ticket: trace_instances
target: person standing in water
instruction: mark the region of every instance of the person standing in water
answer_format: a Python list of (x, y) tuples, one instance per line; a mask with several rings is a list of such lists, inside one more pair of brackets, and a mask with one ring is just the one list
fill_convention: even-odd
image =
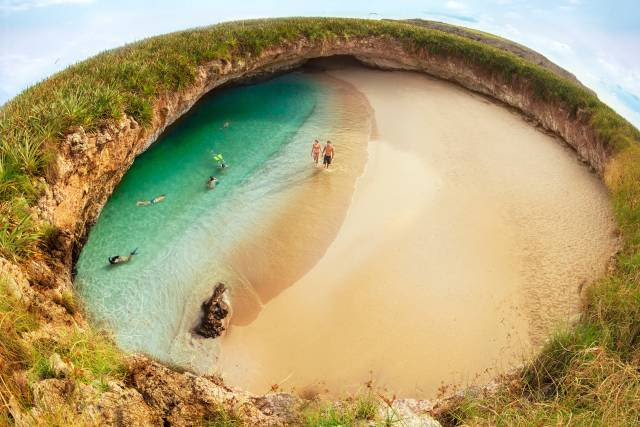
[(311, 153), (312, 158), (316, 165), (318, 165), (319, 158), (321, 150), (321, 145), (317, 139), (316, 139), (313, 144), (312, 146)]
[(335, 153), (335, 150), (330, 140), (326, 144), (322, 151), (324, 157), (323, 158), (323, 165), (324, 163), (326, 169), (328, 169), (331, 163)]

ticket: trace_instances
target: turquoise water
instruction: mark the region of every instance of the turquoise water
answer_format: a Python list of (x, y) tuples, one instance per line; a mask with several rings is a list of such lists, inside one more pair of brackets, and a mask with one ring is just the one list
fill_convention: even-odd
[[(218, 349), (212, 340), (195, 339), (189, 332), (198, 315), (200, 303), (209, 295), (216, 281), (230, 279), (234, 274), (222, 261), (226, 252), (285, 189), (294, 187), (309, 177), (309, 144), (322, 129), (324, 118), (315, 113), (319, 104), (330, 102), (330, 88), (304, 73), (294, 73), (260, 84), (223, 90), (203, 100), (185, 117), (167, 131), (158, 142), (137, 158), (104, 208), (77, 262), (76, 284), (92, 318), (114, 332), (118, 344), (128, 351), (141, 351), (167, 361), (189, 365), (210, 366)], [(137, 248), (139, 253), (130, 263), (110, 267), (107, 257), (118, 254), (124, 255)], [(136, 206), (137, 200), (148, 200), (162, 194), (166, 195), (166, 201), (148, 206)], [(219, 151), (223, 155), (229, 167), (220, 172), (211, 156)], [(221, 180), (215, 190), (206, 189), (206, 180), (212, 174)], [(192, 360), (194, 346), (210, 354), (210, 358)]]

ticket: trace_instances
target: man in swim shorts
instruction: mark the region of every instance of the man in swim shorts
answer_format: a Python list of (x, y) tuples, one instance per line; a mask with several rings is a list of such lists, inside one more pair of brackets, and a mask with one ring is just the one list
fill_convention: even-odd
[(313, 144), (312, 146), (311, 153), (312, 158), (316, 165), (318, 164), (320, 152), (321, 152), (321, 145), (317, 139), (316, 139)]
[(327, 142), (322, 152), (324, 157), (323, 158), (323, 165), (324, 163), (326, 169), (328, 169), (331, 163), (334, 156), (335, 150), (331, 142), (332, 141), (327, 141)]

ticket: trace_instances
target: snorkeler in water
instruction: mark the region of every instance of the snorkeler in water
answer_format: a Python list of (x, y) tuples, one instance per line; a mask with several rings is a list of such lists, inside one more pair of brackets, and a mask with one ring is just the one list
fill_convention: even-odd
[(216, 177), (210, 176), (208, 180), (207, 181), (207, 185), (208, 189), (212, 190), (215, 189), (217, 182), (218, 184), (218, 180)]
[(223, 169), (227, 167), (222, 154), (220, 153), (218, 153), (213, 156), (213, 160), (217, 162), (218, 164), (218, 168)]
[(161, 195), (149, 200), (138, 200), (136, 203), (137, 206), (145, 206), (158, 203), (164, 201), (166, 197), (166, 195)]
[(133, 256), (137, 254), (137, 248), (136, 248), (128, 255), (123, 256), (119, 255), (109, 257), (108, 260), (111, 266), (112, 265), (113, 265), (125, 263), (129, 262), (132, 258)]

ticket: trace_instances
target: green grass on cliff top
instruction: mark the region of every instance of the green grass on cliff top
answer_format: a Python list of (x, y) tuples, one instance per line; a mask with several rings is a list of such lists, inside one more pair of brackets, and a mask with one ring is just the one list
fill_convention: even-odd
[(470, 396), (446, 416), (447, 420), (510, 424), (579, 422), (589, 424), (639, 424), (638, 411), (623, 409), (640, 407), (639, 368), (640, 364), (640, 132), (585, 89), (515, 55), (463, 37), (399, 22), (322, 18), (292, 18), (234, 22), (155, 37), (103, 53), (70, 67), (23, 92), (0, 108), (0, 255), (19, 262), (36, 253), (47, 230), (46, 225), (30, 211), (50, 181), (54, 181), (56, 152), (62, 147), (65, 134), (78, 125), (92, 132), (128, 114), (144, 126), (152, 120), (154, 101), (163, 93), (184, 89), (194, 82), (197, 66), (213, 60), (239, 61), (258, 55), (267, 48), (302, 39), (315, 41), (369, 37), (387, 37), (397, 40), (411, 53), (456, 59), (480, 70), (489, 79), (520, 86), (538, 98), (565, 110), (573, 117), (590, 125), (594, 133), (612, 155), (604, 173), (624, 243), (613, 271), (590, 289), (582, 318), (574, 329), (559, 334), (513, 384), (492, 397)]

